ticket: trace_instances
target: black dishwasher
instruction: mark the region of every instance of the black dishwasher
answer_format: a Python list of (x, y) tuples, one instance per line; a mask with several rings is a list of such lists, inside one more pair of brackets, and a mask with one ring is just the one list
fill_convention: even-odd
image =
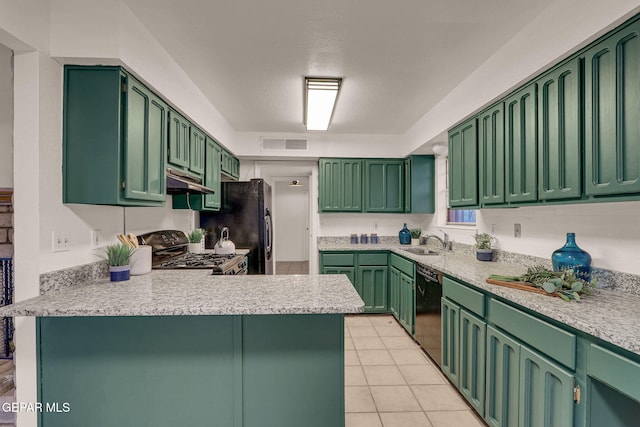
[(420, 264), (416, 264), (417, 279), (415, 296), (416, 302), (415, 338), (428, 355), (441, 367), (441, 308), (442, 286), (442, 273), (429, 267)]

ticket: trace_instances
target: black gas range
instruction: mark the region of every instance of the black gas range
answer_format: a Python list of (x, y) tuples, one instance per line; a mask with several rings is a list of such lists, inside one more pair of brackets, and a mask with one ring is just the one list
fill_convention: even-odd
[(139, 243), (152, 246), (152, 269), (211, 269), (214, 275), (238, 275), (247, 274), (247, 256), (239, 254), (220, 255), (209, 252), (201, 253), (188, 253), (188, 238), (182, 231), (174, 230), (160, 230), (138, 236)]

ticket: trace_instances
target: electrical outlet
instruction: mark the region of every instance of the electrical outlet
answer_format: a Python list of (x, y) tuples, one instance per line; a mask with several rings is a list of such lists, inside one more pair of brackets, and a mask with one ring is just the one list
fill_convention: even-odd
[(514, 225), (514, 237), (517, 238), (521, 238), (521, 224), (517, 223), (515, 224)]
[(100, 246), (101, 242), (101, 236), (100, 231), (102, 230), (94, 229), (96, 230), (91, 230), (91, 247), (93, 248), (97, 248)]
[(61, 252), (70, 250), (70, 240), (68, 235), (64, 233), (60, 233), (53, 230), (52, 235), (52, 252)]
[(491, 224), (491, 234), (495, 234), (496, 232), (496, 224)]

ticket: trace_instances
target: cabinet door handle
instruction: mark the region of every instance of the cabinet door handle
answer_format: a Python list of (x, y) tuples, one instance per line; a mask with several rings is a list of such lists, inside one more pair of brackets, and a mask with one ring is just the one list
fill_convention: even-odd
[(576, 404), (579, 404), (581, 400), (581, 390), (579, 385), (576, 385), (573, 390), (573, 399)]

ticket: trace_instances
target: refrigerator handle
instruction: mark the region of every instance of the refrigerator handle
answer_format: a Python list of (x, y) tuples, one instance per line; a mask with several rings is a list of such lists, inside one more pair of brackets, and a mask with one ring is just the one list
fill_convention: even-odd
[(266, 209), (266, 212), (264, 220), (265, 222), (266, 248), (266, 259), (270, 261), (272, 254), (272, 218), (269, 209)]

